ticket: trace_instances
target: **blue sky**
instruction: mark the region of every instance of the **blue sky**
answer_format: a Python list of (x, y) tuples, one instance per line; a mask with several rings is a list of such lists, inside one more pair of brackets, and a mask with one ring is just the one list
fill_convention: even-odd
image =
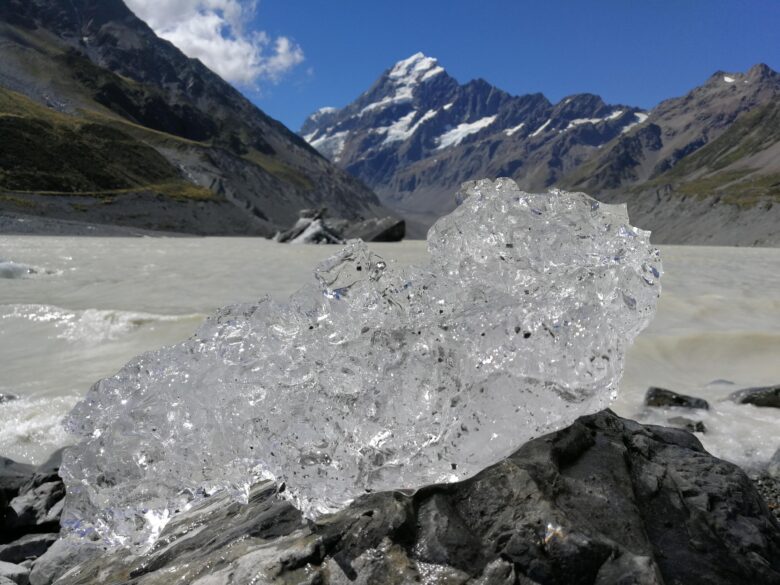
[[(386, 68), (418, 51), (439, 59), (440, 64), (461, 83), (479, 77), (513, 94), (541, 92), (554, 102), (571, 93), (589, 92), (601, 95), (607, 102), (652, 107), (665, 98), (683, 94), (717, 70), (742, 71), (761, 61), (780, 70), (780, 0), (393, 0), (259, 0), (128, 0), (128, 4), (158, 31), (167, 24), (169, 37), (188, 53), (194, 52), (215, 69), (222, 69), (264, 111), (297, 131), (307, 115), (323, 106), (345, 106), (371, 85)], [(202, 41), (183, 48), (195, 31), (210, 30), (201, 23), (183, 25), (185, 4), (203, 16), (208, 7), (223, 5), (217, 14), (229, 23), (218, 31), (236, 42), (233, 47)], [(249, 47), (257, 53), (244, 66), (240, 49)]]

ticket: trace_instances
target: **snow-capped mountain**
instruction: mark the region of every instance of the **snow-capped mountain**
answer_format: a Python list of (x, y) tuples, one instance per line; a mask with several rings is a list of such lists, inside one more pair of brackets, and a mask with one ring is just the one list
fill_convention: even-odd
[(433, 58), (418, 53), (395, 64), (355, 101), (342, 109), (323, 108), (307, 119), (300, 132), (304, 139), (326, 156), (371, 186), (387, 204), (420, 221), (422, 228), (453, 207), (452, 192), (466, 179), (491, 176), (512, 176), (525, 188), (542, 188), (553, 184), (590, 157), (597, 149), (646, 120), (648, 114), (635, 107), (605, 104), (600, 97), (590, 94), (574, 94), (553, 105), (541, 94), (513, 96), (479, 79), (461, 85)]

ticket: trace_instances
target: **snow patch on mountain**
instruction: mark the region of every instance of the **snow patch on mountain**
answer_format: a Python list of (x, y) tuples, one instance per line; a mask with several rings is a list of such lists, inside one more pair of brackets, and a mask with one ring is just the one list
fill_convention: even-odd
[(549, 125), (550, 124), (552, 120), (548, 119), (547, 121), (530, 135), (530, 137), (535, 137), (542, 133)]
[(386, 108), (391, 105), (406, 103), (412, 101), (414, 89), (420, 84), (444, 72), (443, 68), (439, 66), (435, 58), (428, 57), (421, 53), (417, 53), (409, 58), (398, 62), (388, 73), (388, 78), (395, 87), (395, 92), (391, 95), (385, 97), (377, 102), (372, 103), (363, 108), (360, 113), (361, 116), (368, 112)]
[(520, 130), (525, 126), (525, 122), (523, 122), (518, 125), (504, 130), (504, 134), (507, 136), (511, 136), (518, 132)]
[(607, 116), (603, 118), (583, 118), (575, 119), (571, 120), (565, 130), (569, 130), (577, 126), (585, 124), (597, 124), (606, 121), (613, 120), (618, 118), (624, 114), (624, 110), (616, 110)]
[(344, 131), (333, 134), (326, 133), (321, 137), (309, 142), (311, 146), (318, 150), (322, 154), (326, 157), (336, 162), (340, 161), (340, 156), (344, 149), (346, 141), (349, 131)]
[(463, 123), (445, 133), (436, 139), (437, 146), (437, 150), (439, 150), (459, 144), (463, 139), (472, 134), (476, 133), (489, 126), (495, 121), (496, 115), (485, 117), (470, 123)]
[(401, 83), (406, 84), (412, 84), (422, 79), (422, 77), (431, 73), (437, 74), (444, 71), (438, 64), (436, 58), (427, 57), (423, 53), (419, 52), (410, 57), (397, 63), (391, 70), (388, 76), (392, 79), (397, 80)]
[(320, 118), (324, 115), (336, 112), (338, 109), (334, 107), (327, 106), (319, 109), (310, 117), (314, 120), (316, 120)]
[(389, 144), (394, 142), (403, 141), (413, 136), (422, 124), (436, 116), (438, 112), (435, 110), (429, 110), (423, 114), (417, 122), (413, 124), (412, 123), (418, 112), (413, 111), (398, 120), (389, 126), (375, 129), (375, 132), (387, 134), (383, 144)]
[(728, 76), (724, 76), (723, 78), (724, 82), (729, 83), (734, 83), (736, 80), (732, 77)]
[(634, 112), (635, 122), (631, 123), (624, 127), (620, 132), (624, 134), (636, 126), (643, 123), (648, 119), (649, 115), (645, 113), (639, 112)]

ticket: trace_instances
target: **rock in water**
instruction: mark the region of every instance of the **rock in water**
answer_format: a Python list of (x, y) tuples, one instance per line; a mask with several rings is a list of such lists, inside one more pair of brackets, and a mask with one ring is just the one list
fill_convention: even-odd
[(613, 399), (622, 370), (625, 349), (652, 317), (659, 293), (660, 259), (646, 232), (630, 227), (624, 206), (605, 206), (585, 195), (556, 191), (545, 194), (524, 194), (511, 179), (464, 184), (464, 203), (429, 231), (430, 261), (425, 265), (397, 271), (356, 241), (317, 268), (314, 281), (281, 306), (269, 300), (221, 309), (189, 341), (135, 358), (117, 374), (96, 384), (69, 417), (68, 427), (82, 438), (65, 456), (61, 473), (69, 490), (62, 523), (67, 533), (101, 537), (105, 544), (147, 548), (171, 516), (209, 494), (226, 490), (245, 501), (251, 485), (261, 478), (276, 479), (289, 499), (310, 518), (339, 509), (364, 492), (463, 480), (508, 455), (529, 439), (570, 424), (580, 415), (601, 410)]

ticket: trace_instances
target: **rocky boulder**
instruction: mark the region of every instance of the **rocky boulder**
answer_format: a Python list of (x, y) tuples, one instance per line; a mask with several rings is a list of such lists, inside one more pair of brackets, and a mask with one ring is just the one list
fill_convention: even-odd
[(709, 410), (709, 405), (707, 401), (703, 399), (687, 395), (677, 393), (666, 389), (655, 387), (650, 387), (647, 391), (645, 398), (645, 405), (655, 407), (673, 407)]
[[(205, 585), (240, 584), (396, 584), (409, 583), (489, 585), (684, 584), (730, 585), (735, 583), (780, 584), (780, 526), (742, 469), (707, 454), (697, 439), (686, 431), (638, 424), (606, 411), (581, 418), (568, 428), (530, 441), (509, 458), (460, 483), (428, 486), (417, 491), (367, 494), (342, 511), (314, 522), (304, 520), (270, 482), (255, 487), (247, 507), (218, 495), (171, 520), (156, 545), (141, 559), (123, 553), (101, 554), (69, 571), (56, 582), (63, 585), (128, 583), (149, 585), (177, 582)], [(33, 585), (44, 585), (66, 569), (48, 572), (48, 581), (37, 579), (36, 565), (51, 567), (56, 559), (77, 558), (77, 542), (60, 541), (33, 566)]]
[(736, 391), (729, 395), (729, 399), (739, 404), (750, 404), (760, 407), (767, 407), (780, 408), (780, 384), (775, 386), (748, 388)]
[(328, 217), (326, 209), (304, 209), (299, 212), (299, 220), (290, 228), (273, 236), (274, 241), (286, 243), (329, 244), (342, 244), (351, 239), (360, 239), (366, 242), (394, 242), (403, 240), (406, 232), (404, 220), (394, 217), (372, 218), (360, 220), (352, 220)]
[(17, 463), (7, 458), (0, 458), (0, 585), (10, 582), (19, 585), (27, 585), (31, 572), (30, 566), (57, 541), (60, 528), (60, 517), (64, 501), (64, 485), (58, 474), (61, 452), (54, 454), (50, 460), (38, 467)]

